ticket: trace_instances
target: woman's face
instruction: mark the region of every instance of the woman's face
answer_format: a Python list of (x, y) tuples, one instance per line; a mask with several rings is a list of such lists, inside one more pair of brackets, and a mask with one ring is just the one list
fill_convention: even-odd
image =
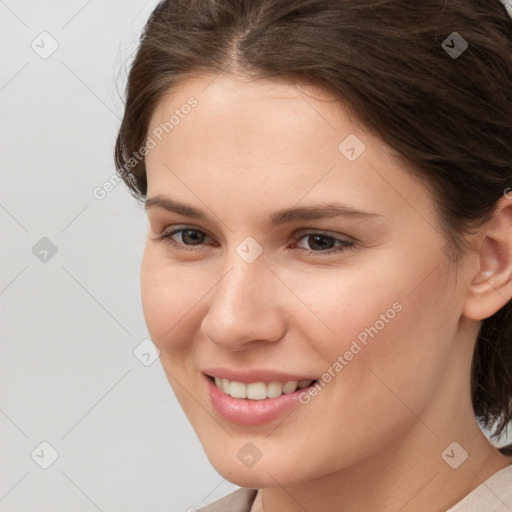
[[(150, 123), (147, 161), (149, 230), (141, 270), (142, 300), (147, 326), (171, 385), (215, 469), (239, 486), (266, 486), (313, 479), (360, 463), (404, 442), (408, 435), (438, 435), (446, 422), (442, 416), (465, 391), (472, 344), (460, 342), (458, 330), (465, 278), (464, 266), (456, 283), (428, 191), (383, 143), (357, 123), (326, 92), (270, 81), (251, 81), (224, 75), (199, 77), (183, 83), (156, 106)], [(253, 399), (233, 398), (218, 389), (207, 375), (227, 378), (232, 395), (250, 393)], [(320, 381), (293, 394), (293, 383), (281, 397), (261, 399), (265, 393), (280, 395), (286, 381)], [(176, 202), (187, 208), (174, 209)]]

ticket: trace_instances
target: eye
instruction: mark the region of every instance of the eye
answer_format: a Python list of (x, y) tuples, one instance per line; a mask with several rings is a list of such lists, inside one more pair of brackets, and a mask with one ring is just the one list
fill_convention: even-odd
[[(174, 246), (179, 250), (194, 250), (192, 246), (198, 245), (202, 245), (206, 239), (210, 238), (207, 234), (200, 230), (188, 227), (182, 227), (158, 236), (156, 240), (165, 242)], [(175, 240), (176, 236), (182, 240)]]
[(313, 249), (299, 248), (309, 254), (328, 254), (339, 253), (347, 250), (353, 246), (355, 242), (334, 237), (333, 236), (318, 232), (310, 232), (312, 233), (307, 233), (297, 239), (298, 240), (304, 239), (306, 242)]
[[(355, 245), (353, 241), (339, 238), (320, 232), (311, 232), (295, 238), (295, 245), (300, 251), (309, 255), (331, 254), (338, 253), (348, 250)], [(193, 251), (195, 246), (203, 246), (211, 237), (201, 230), (190, 227), (184, 227), (182, 226), (169, 232), (164, 233), (158, 236), (156, 240), (169, 244), (178, 250), (185, 251)], [(311, 247), (311, 249), (300, 247), (296, 243), (303, 240)]]

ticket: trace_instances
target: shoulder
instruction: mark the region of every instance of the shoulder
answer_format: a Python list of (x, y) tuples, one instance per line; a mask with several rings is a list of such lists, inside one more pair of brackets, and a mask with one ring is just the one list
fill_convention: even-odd
[(503, 512), (512, 510), (512, 465), (510, 465), (497, 472), (470, 493), (458, 503), (446, 512), (475, 512), (483, 510), (487, 512)]
[(197, 512), (250, 512), (250, 509), (256, 497), (257, 493), (257, 489), (241, 488), (232, 493), (208, 505), (197, 510)]

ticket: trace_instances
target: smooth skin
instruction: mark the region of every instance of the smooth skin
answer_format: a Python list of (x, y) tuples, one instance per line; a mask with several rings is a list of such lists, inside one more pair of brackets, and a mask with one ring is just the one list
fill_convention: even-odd
[[(141, 269), (142, 302), (147, 325), (169, 382), (212, 464), (220, 474), (238, 486), (260, 489), (251, 512), (346, 511), (443, 512), (496, 472), (512, 463), (487, 440), (474, 418), (469, 391), (471, 357), (481, 321), (500, 309), (512, 297), (512, 202), (504, 196), (493, 218), (470, 239), (474, 249), (465, 255), (456, 272), (436, 217), (433, 199), (424, 183), (408, 171), (408, 164), (326, 92), (309, 86), (223, 74), (195, 76), (181, 83), (160, 101), (151, 118), (148, 136), (193, 96), (198, 104), (147, 154), (148, 199), (160, 195), (204, 212), (204, 220), (154, 206), (148, 209), (148, 233)], [(361, 332), (373, 325), (397, 301), (403, 307), (307, 405), (299, 405), (283, 418), (262, 426), (240, 426), (227, 421), (212, 407), (200, 372), (207, 367), (262, 368), (321, 377)], [(272, 228), (267, 221), (276, 211), (335, 202), (375, 215), (292, 220)], [(364, 152), (352, 162), (337, 147), (351, 133), (365, 144)], [(250, 235), (264, 251), (250, 264), (235, 250)], [(249, 441), (261, 452), (261, 459), (249, 469), (236, 455)], [(441, 454), (455, 441), (452, 459), (459, 467), (452, 468)], [(156, 238), (180, 228), (197, 231), (176, 233), (163, 241)]]

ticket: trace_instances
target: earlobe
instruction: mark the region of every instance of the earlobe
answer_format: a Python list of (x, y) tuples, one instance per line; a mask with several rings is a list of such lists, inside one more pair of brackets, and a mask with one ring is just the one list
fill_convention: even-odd
[(512, 201), (505, 196), (499, 203), (491, 219), (481, 227), (484, 234), (478, 257), (478, 267), (473, 267), (473, 277), (469, 287), (463, 314), (468, 318), (475, 320), (483, 320), (491, 316), (512, 299)]

